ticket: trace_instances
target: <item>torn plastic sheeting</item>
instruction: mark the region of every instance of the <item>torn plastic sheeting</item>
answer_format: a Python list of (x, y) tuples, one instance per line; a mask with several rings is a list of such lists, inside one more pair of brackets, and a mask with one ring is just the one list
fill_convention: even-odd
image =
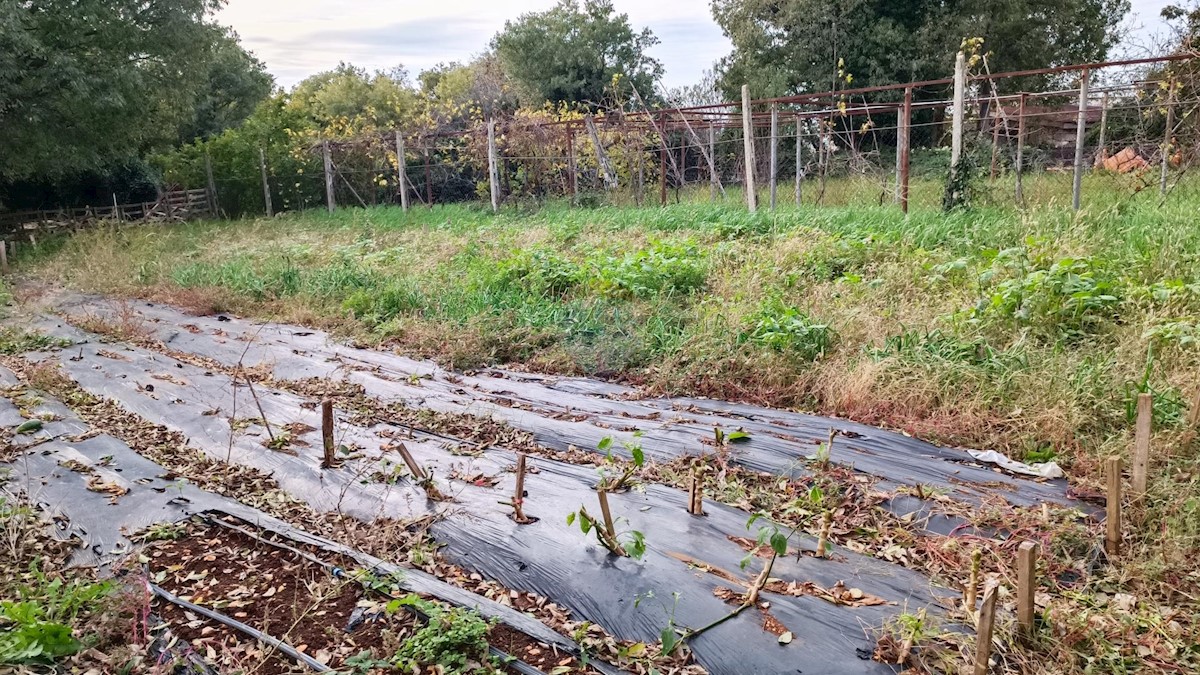
[[(229, 498), (204, 491), (185, 481), (165, 479), (166, 469), (143, 457), (118, 440), (102, 434), (77, 443), (54, 441), (26, 452), (22, 461), (11, 463), (10, 490), (32, 489), (27, 498), (41, 506), (56, 525), (54, 535), (66, 541), (76, 537), (84, 543), (71, 564), (106, 568), (133, 550), (127, 535), (158, 523), (178, 522), (198, 513), (213, 512), (228, 514), (267, 531), (354, 559), (366, 567), (387, 573), (400, 572), (402, 588), (479, 611), (484, 617), (502, 622), (542, 642), (579, 656), (578, 645), (523, 613), (447, 583), (421, 571), (395, 565), (306, 532)], [(60, 464), (72, 459), (95, 470), (103, 468), (120, 477), (129, 492), (117, 498), (87, 489), (88, 475), (70, 470)], [(621, 672), (600, 662), (592, 664), (604, 674)], [(0, 398), (0, 406), (9, 402)]]
[[(698, 575), (670, 554), (679, 553), (727, 569), (736, 569), (744, 553), (728, 536), (746, 536), (747, 513), (710, 503), (706, 519), (686, 515), (683, 492), (650, 485), (644, 494), (613, 495), (614, 509), (648, 537), (651, 549), (643, 562), (614, 558), (565, 523), (565, 515), (592, 497), (596, 476), (591, 468), (538, 459), (542, 474), (527, 480), (529, 514), (543, 518), (533, 525), (517, 526), (497, 502), (511, 494), (509, 475), (496, 490), (457, 482), (452, 484), (455, 503), (439, 505), (446, 517), (433, 526), (438, 539), (447, 542), (447, 557), (513, 588), (544, 594), (586, 619), (600, 623), (623, 639), (655, 641), (668, 618), (661, 608), (647, 603), (634, 608), (636, 597), (652, 590), (659, 599), (681, 593), (675, 619), (681, 625), (703, 625), (730, 611), (712, 592), (729, 583), (711, 575)], [(772, 612), (797, 635), (806, 636), (785, 649), (760, 627), (761, 619), (749, 611), (693, 644), (698, 661), (713, 672), (777, 672), (797, 662), (819, 665), (823, 672), (889, 672), (884, 666), (855, 658), (853, 646), (869, 645), (863, 626), (878, 626), (905, 607), (930, 605), (936, 596), (927, 579), (899, 566), (841, 550), (838, 560), (780, 561), (779, 577), (831, 586), (839, 580), (898, 603), (887, 607), (845, 608), (807, 597), (772, 596)], [(233, 392), (229, 379), (139, 348), (124, 348), (117, 359), (99, 355), (94, 344), (82, 344), (83, 359), (59, 354), (61, 363), (82, 387), (186, 434), (199, 449), (222, 458), (228, 445), (229, 423), (224, 414), (201, 416), (196, 409), (228, 410)], [(404, 479), (391, 486), (361, 485), (362, 478), (384, 468), (378, 459), (381, 430), (403, 435), (404, 429), (377, 424), (373, 432), (344, 424), (342, 441), (360, 444), (366, 456), (335, 471), (320, 471), (319, 432), (300, 433), (293, 446), (296, 456), (284, 455), (246, 441), (232, 461), (261, 466), (268, 457), (275, 477), (289, 492), (317, 506), (328, 501), (316, 493), (336, 483), (346, 503), (361, 503), (387, 496), (367, 518), (410, 514), (416, 490)], [(438, 442), (413, 441), (408, 444), (414, 455), (443, 477), (455, 466), (497, 477), (513, 454), (493, 448), (480, 458), (458, 458)], [(317, 426), (317, 413), (290, 394), (259, 387), (259, 398), (277, 426), (292, 421)], [(155, 372), (171, 373), (170, 379), (149, 378)], [(137, 384), (155, 382), (152, 393)]]
[[(815, 456), (817, 444), (827, 438), (830, 427), (843, 433), (835, 439), (833, 460), (882, 479), (887, 486), (931, 486), (974, 504), (995, 493), (1016, 505), (1031, 506), (1045, 501), (1074, 506), (1078, 505), (1066, 495), (1066, 482), (1040, 483), (1012, 477), (970, 463), (970, 457), (960, 450), (942, 448), (899, 434), (851, 422), (739, 404), (693, 398), (618, 400), (637, 395), (631, 388), (576, 378), (552, 378), (489, 370), (504, 377), (454, 375), (432, 364), (384, 352), (352, 348), (329, 341), (325, 333), (277, 324), (260, 324), (234, 318), (189, 317), (169, 307), (139, 302), (130, 307), (145, 316), (156, 338), (176, 349), (234, 366), (239, 360), (248, 365), (269, 364), (278, 379), (343, 376), (365, 387), (371, 395), (437, 411), (492, 416), (533, 434), (539, 443), (563, 451), (570, 445), (592, 449), (605, 436), (628, 440), (631, 426), (644, 432), (640, 442), (647, 455), (660, 460), (702, 451), (715, 425), (729, 429), (744, 426), (752, 438), (734, 449), (733, 461), (752, 470), (799, 477), (807, 474), (796, 460)], [(79, 297), (62, 304), (64, 311), (112, 313), (105, 302)], [(586, 415), (587, 421), (553, 418)]]
[(969, 454), (978, 461), (995, 464), (1011, 472), (1016, 473), (1050, 479), (1063, 478), (1065, 474), (1056, 462), (1037, 463), (1029, 464), (1014, 460), (996, 451), (967, 450)]

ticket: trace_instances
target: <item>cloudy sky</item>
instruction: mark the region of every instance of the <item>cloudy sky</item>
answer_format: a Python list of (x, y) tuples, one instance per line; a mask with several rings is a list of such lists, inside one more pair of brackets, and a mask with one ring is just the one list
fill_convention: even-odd
[[(240, 33), (246, 46), (261, 58), (280, 84), (289, 87), (307, 76), (334, 67), (342, 60), (373, 70), (402, 64), (413, 74), (443, 61), (464, 61), (482, 50), (506, 20), (525, 12), (544, 10), (556, 4), (553, 0), (244, 0), (230, 0), (218, 19)], [(613, 0), (618, 11), (627, 13), (635, 27), (649, 26), (662, 42), (652, 52), (666, 68), (664, 84), (669, 87), (696, 82), (703, 70), (729, 51), (731, 46), (712, 19), (707, 0)], [(1158, 11), (1172, 0), (1132, 0), (1130, 49), (1147, 41), (1147, 37), (1160, 29)]]

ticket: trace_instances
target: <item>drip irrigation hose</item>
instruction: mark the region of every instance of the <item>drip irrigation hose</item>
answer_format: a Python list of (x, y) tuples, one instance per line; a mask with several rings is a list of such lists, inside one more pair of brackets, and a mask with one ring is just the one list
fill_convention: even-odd
[[(329, 570), (333, 576), (340, 578), (346, 575), (341, 568), (308, 553), (284, 543), (265, 538), (243, 528), (215, 517), (200, 513), (199, 517), (205, 522), (235, 531), (261, 543), (287, 551)], [(498, 659), (507, 667), (523, 675), (546, 675), (544, 672), (517, 658), (489, 644), (488, 650), (490, 655)], [(416, 607), (410, 605), (403, 608), (426, 623), (430, 622), (430, 616)], [(381, 590), (375, 591), (391, 599), (396, 599), (393, 595)]]
[(332, 669), (309, 656), (302, 653), (282, 641), (227, 616), (184, 600), (148, 581), (147, 586), (154, 595), (166, 601), (203, 616), (250, 636), (277, 649), (294, 660), (304, 664), (314, 671), (319, 672), (332, 672)]

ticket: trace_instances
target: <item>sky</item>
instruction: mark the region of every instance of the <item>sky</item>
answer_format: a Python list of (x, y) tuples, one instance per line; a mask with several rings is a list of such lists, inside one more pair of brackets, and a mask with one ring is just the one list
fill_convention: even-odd
[[(244, 45), (262, 59), (281, 86), (290, 87), (308, 75), (331, 69), (343, 60), (370, 70), (389, 69), (401, 63), (412, 76), (443, 61), (465, 61), (485, 49), (491, 38), (504, 26), (504, 22), (526, 12), (546, 10), (555, 4), (554, 0), (250, 0), (230, 0), (217, 17), (220, 22), (231, 26), (240, 34)], [(703, 71), (732, 48), (712, 18), (708, 0), (613, 0), (618, 12), (627, 13), (634, 28), (649, 27), (662, 42), (650, 52), (664, 64), (663, 86), (672, 87), (698, 82)], [(1158, 11), (1174, 0), (1131, 0), (1133, 8), (1127, 21), (1130, 37), (1122, 47), (1130, 56), (1145, 56), (1143, 48), (1162, 27)]]

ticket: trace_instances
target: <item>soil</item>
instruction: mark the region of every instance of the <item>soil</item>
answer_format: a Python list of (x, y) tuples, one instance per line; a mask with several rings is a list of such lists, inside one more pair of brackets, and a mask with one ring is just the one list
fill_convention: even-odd
[[(418, 619), (407, 611), (385, 612), (386, 595), (369, 594), (360, 583), (294, 552), (266, 544), (238, 532), (214, 525), (193, 524), (183, 538), (151, 542), (143, 552), (151, 581), (180, 598), (224, 614), (280, 640), (335, 669), (345, 667), (347, 659), (366, 652), (379, 660), (396, 651), (401, 642), (418, 627)], [(173, 631), (201, 655), (218, 666), (263, 675), (309, 672), (305, 667), (237, 631), (160, 599), (155, 602), (154, 610)], [(546, 672), (559, 668), (570, 668), (569, 672), (592, 672), (575, 659), (508, 626), (498, 623), (487, 632), (491, 646)], [(296, 548), (309, 554), (326, 554), (300, 545)], [(328, 560), (333, 565), (345, 565), (345, 560)]]

